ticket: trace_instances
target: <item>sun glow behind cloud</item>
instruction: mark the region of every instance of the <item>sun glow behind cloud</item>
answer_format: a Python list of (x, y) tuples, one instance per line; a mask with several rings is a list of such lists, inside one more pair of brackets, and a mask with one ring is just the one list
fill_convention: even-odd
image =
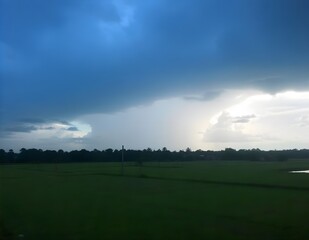
[(309, 111), (309, 92), (286, 91), (272, 95), (262, 93), (254, 94), (241, 101), (222, 110), (214, 115), (210, 120), (211, 126), (205, 132), (205, 140), (216, 149), (218, 145), (220, 148), (227, 147), (243, 148), (254, 147), (259, 147), (264, 149), (293, 147), (298, 148), (305, 148), (309, 146), (307, 145), (308, 137), (303, 133), (309, 131), (308, 127)]

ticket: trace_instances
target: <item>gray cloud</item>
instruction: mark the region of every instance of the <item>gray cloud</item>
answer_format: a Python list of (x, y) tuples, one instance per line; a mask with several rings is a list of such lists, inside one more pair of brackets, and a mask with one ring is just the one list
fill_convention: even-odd
[(56, 128), (54, 127), (50, 127), (52, 126), (48, 127), (42, 127), (39, 129), (44, 130), (54, 130)]
[(77, 127), (70, 127), (65, 130), (69, 131), (79, 131)]
[(39, 125), (35, 125), (19, 124), (15, 124), (12, 126), (10, 126), (6, 128), (5, 129), (6, 132), (12, 132), (10, 133), (17, 132), (21, 132), (28, 133), (39, 130), (53, 130), (56, 128), (51, 126), (45, 127), (43, 127)]
[(303, 116), (299, 117), (298, 121), (297, 121), (299, 126), (302, 127), (309, 127), (309, 115), (301, 115)]
[(34, 126), (16, 125), (18, 126), (14, 126), (8, 127), (5, 129), (7, 132), (21, 132), (28, 133), (33, 131), (38, 130), (38, 128)]
[(202, 101), (209, 101), (214, 99), (220, 95), (222, 93), (219, 91), (210, 91), (203, 94), (204, 95), (194, 96), (195, 95), (189, 96), (185, 96), (184, 98), (185, 100)]
[(247, 123), (251, 121), (253, 119), (257, 117), (253, 114), (250, 115), (248, 115), (233, 117), (232, 119), (232, 123)]
[[(246, 1), (242, 0), (150, 1), (72, 1), (47, 1), (29, 0), (25, 2), (17, 0), (0, 0), (1, 5), (0, 42), (0, 49), (3, 60), (0, 64), (1, 106), (2, 124), (6, 126), (10, 123), (22, 118), (39, 119), (71, 119), (83, 114), (115, 111), (161, 98), (180, 95), (191, 96), (197, 92), (214, 92), (218, 89), (260, 88), (269, 91), (278, 91), (284, 89), (309, 89), (309, 47), (309, 16), (307, 12), (309, 2), (305, 0), (258, 0)], [(206, 95), (199, 100), (208, 100)]]
[(51, 125), (55, 124), (61, 124), (67, 126), (73, 126), (66, 129), (69, 131), (78, 131), (78, 129), (71, 124), (65, 121), (54, 120), (48, 120), (36, 118), (23, 118), (25, 119), (21, 119), (18, 121), (9, 123), (9, 124), (5, 129), (4, 127), (4, 131), (10, 133), (19, 132), (28, 133), (39, 130), (52, 130), (57, 129)]

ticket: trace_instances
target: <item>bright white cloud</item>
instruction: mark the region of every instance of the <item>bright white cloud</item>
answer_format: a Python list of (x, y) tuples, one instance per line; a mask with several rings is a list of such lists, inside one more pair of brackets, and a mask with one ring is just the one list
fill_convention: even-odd
[(207, 129), (204, 135), (204, 140), (207, 142), (219, 144), (222, 143), (229, 143), (227, 144), (236, 143), (241, 143), (253, 141), (257, 141), (259, 137), (251, 135), (244, 133), (245, 126), (244, 125), (248, 123), (255, 118), (255, 115), (248, 115), (242, 116), (232, 117), (228, 112), (224, 111), (219, 116), (215, 124), (214, 124)]
[(289, 91), (273, 95), (267, 94), (255, 94), (246, 98), (238, 103), (231, 106), (214, 115), (211, 119), (211, 126), (205, 132), (205, 141), (209, 143), (215, 148), (233, 147), (238, 148), (246, 148), (257, 147), (265, 149), (284, 148), (308, 148), (308, 136), (305, 132), (308, 125), (309, 103), (309, 92), (301, 92)]

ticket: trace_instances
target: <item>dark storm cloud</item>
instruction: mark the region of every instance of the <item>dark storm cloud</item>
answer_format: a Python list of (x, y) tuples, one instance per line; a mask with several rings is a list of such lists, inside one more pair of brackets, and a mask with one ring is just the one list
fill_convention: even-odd
[(22, 125), (18, 125), (16, 126), (12, 126), (5, 129), (8, 132), (22, 132), (26, 133), (31, 132), (37, 130), (38, 130), (38, 128), (34, 126), (26, 126)]
[(14, 123), (16, 124), (10, 126), (6, 128), (5, 127), (5, 131), (10, 133), (19, 132), (29, 133), (30, 132), (40, 130), (54, 130), (55, 128), (51, 126), (43, 127), (39, 125), (31, 125), (16, 123), (18, 124)]
[(118, 21), (118, 16), (110, 1), (104, 1), (104, 2), (97, 0), (93, 1), (73, 0), (56, 0), (50, 1), (32, 0), (28, 1), (18, 0), (1, 0), (1, 29), (2, 41), (6, 44), (16, 47), (20, 50), (30, 50), (33, 41), (36, 41), (37, 36), (46, 31), (59, 29), (70, 20), (70, 15), (79, 14), (88, 14), (96, 18), (106, 21)]
[(52, 130), (57, 129), (52, 125), (56, 124), (60, 124), (66, 126), (66, 128), (62, 128), (69, 131), (78, 131), (77, 127), (72, 126), (72, 124), (66, 121), (56, 120), (52, 120), (36, 118), (22, 118), (12, 122), (7, 123), (5, 127), (3, 129), (5, 133), (6, 131), (6, 135), (19, 132), (28, 133), (39, 130)]
[(43, 124), (47, 122), (46, 120), (37, 118), (21, 118), (23, 119), (19, 119), (19, 122), (23, 123), (38, 124)]
[(36, 125), (49, 124), (60, 124), (68, 126), (69, 126), (73, 125), (67, 121), (63, 120), (49, 119), (33, 118), (21, 118), (20, 120), (19, 118), (17, 122), (24, 124), (32, 124)]
[(289, 88), (298, 89), (308, 89), (309, 37), (309, 0), (230, 0), (170, 1), (106, 1), (58, 0), (53, 1), (31, 0), (1, 0), (0, 44), (1, 58), (1, 96), (0, 109), (3, 123), (22, 118), (53, 119), (70, 119), (82, 114), (114, 111), (130, 106), (169, 96), (189, 95), (198, 91), (203, 92), (219, 91), (229, 88), (260, 88), (270, 91), (276, 91)]

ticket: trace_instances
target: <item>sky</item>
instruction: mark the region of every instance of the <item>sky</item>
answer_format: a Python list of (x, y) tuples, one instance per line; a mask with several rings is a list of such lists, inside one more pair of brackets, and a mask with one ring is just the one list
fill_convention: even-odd
[(264, 149), (282, 149), (309, 148), (309, 0), (179, 0), (175, 1), (151, 0), (26, 0), (0, 0), (0, 148), (18, 151), (23, 147), (60, 150), (121, 148), (140, 149), (148, 148), (157, 149), (165, 147), (171, 150), (191, 149), (218, 150), (230, 147), (237, 149), (259, 148)]

